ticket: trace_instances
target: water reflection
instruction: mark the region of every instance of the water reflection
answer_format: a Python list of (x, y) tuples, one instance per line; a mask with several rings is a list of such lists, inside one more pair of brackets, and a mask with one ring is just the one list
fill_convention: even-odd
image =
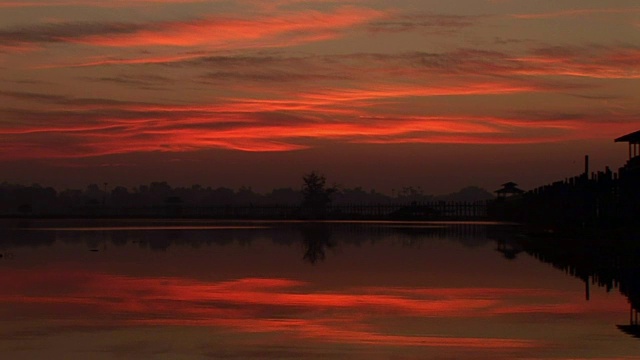
[(305, 247), (305, 252), (303, 258), (305, 260), (312, 264), (324, 260), (326, 256), (325, 251), (337, 245), (331, 241), (332, 231), (330, 225), (325, 223), (310, 223), (302, 226), (300, 228), (303, 243)]
[(252, 222), (215, 222), (178, 220), (158, 222), (146, 220), (111, 220), (107, 222), (100, 220), (59, 220), (51, 221), (23, 220), (17, 223), (7, 221), (0, 228), (0, 248), (53, 246), (56, 242), (67, 244), (85, 243), (88, 248), (95, 251), (106, 250), (108, 245), (121, 246), (132, 244), (155, 251), (165, 251), (174, 246), (187, 246), (198, 248), (203, 246), (236, 244), (249, 245), (257, 239), (266, 236), (276, 244), (289, 245), (302, 241), (304, 248), (303, 260), (313, 264), (326, 259), (326, 251), (339, 245), (332, 239), (333, 232), (337, 233), (341, 243), (353, 244), (374, 243), (393, 236), (400, 240), (404, 246), (419, 246), (427, 239), (446, 239), (459, 242), (470, 247), (481, 246), (491, 241), (486, 236), (486, 227), (473, 223), (460, 223), (455, 225), (440, 223), (362, 222), (272, 222), (268, 223)]
[[(532, 290), (477, 289), (445, 291), (431, 289), (355, 288), (337, 292), (319, 292), (309, 288), (310, 284), (289, 279), (251, 278), (217, 282), (192, 281), (178, 278), (133, 278), (95, 273), (79, 273), (67, 271), (59, 271), (52, 274), (26, 271), (18, 273), (21, 282), (17, 285), (14, 278), (0, 277), (0, 286), (23, 291), (18, 297), (2, 292), (2, 302), (9, 303), (16, 301), (60, 314), (56, 321), (77, 328), (92, 327), (98, 323), (103, 326), (138, 326), (161, 325), (184, 326), (215, 326), (237, 331), (256, 333), (285, 332), (290, 336), (297, 338), (350, 343), (381, 343), (389, 345), (434, 346), (462, 346), (474, 348), (515, 348), (540, 346), (533, 341), (509, 339), (475, 338), (456, 338), (437, 336), (404, 336), (379, 333), (367, 323), (381, 311), (385, 313), (384, 317), (467, 317), (480, 311), (488, 316), (522, 311), (510, 303), (510, 297), (531, 295)], [(552, 306), (543, 311), (555, 311)], [(312, 316), (301, 316), (312, 311)], [(118, 314), (112, 318), (105, 314)], [(558, 297), (563, 294), (547, 294)]]
[(514, 245), (535, 258), (579, 279), (584, 282), (586, 300), (590, 300), (591, 285), (605, 288), (607, 292), (617, 289), (628, 299), (630, 308), (629, 324), (618, 325), (618, 328), (628, 334), (639, 337), (640, 332), (637, 313), (640, 308), (640, 245), (637, 240), (637, 235), (632, 233), (619, 234), (615, 237), (609, 234), (603, 234), (579, 237), (567, 237), (561, 238), (549, 236), (519, 239)]
[[(68, 358), (73, 350), (94, 353), (101, 348), (100, 358), (153, 357), (160, 351), (179, 358), (300, 358), (388, 358), (399, 352), (410, 358), (530, 358), (631, 357), (637, 353), (640, 343), (619, 331), (638, 333), (633, 311), (637, 292), (637, 247), (633, 244), (610, 246), (606, 241), (589, 243), (550, 239), (532, 239), (501, 225), (429, 223), (238, 223), (120, 221), (116, 223), (69, 223), (39, 222), (4, 226), (0, 235), (0, 253), (14, 255), (12, 261), (0, 259), (0, 350), (16, 357), (37, 357), (52, 352)], [(586, 302), (581, 283), (541, 263), (545, 262), (595, 287)], [(597, 289), (617, 289), (632, 302), (631, 325), (613, 326), (627, 320), (629, 306), (624, 298)], [(144, 343), (130, 343), (132, 336)]]

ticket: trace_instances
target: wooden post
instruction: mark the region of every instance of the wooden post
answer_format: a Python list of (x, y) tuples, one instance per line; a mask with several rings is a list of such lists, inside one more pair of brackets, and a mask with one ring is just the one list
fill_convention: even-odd
[(589, 173), (589, 155), (585, 155), (585, 168), (584, 172), (587, 177)]

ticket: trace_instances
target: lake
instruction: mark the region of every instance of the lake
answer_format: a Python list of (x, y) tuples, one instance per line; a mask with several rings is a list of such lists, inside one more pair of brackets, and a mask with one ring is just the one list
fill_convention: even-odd
[[(0, 233), (0, 357), (7, 359), (456, 359), (640, 359), (640, 341), (616, 326), (630, 324), (631, 302), (615, 286), (605, 286), (607, 269), (598, 269), (601, 278), (561, 263), (576, 258), (563, 250), (563, 258), (526, 247), (533, 242), (511, 226), (489, 223), (379, 222), (251, 222), (184, 220), (4, 220)], [(562, 239), (540, 239), (552, 245)]]

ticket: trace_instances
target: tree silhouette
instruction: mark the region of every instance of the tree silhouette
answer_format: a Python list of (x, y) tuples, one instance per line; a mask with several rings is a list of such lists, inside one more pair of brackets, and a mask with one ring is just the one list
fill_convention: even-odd
[(326, 187), (326, 178), (321, 174), (313, 171), (303, 176), (303, 184), (302, 188), (303, 202), (303, 207), (311, 211), (311, 214), (316, 217), (324, 215), (326, 211), (326, 207), (332, 202), (331, 195), (336, 192), (335, 187)]

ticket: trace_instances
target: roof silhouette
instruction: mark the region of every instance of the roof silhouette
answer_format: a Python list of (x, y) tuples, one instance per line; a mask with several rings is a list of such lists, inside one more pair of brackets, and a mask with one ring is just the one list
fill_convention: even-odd
[(502, 183), (502, 188), (494, 191), (494, 192), (500, 194), (498, 195), (515, 194), (520, 194), (525, 192), (523, 190), (518, 188), (516, 183), (512, 182), (508, 182), (503, 184)]
[(635, 132), (627, 134), (623, 136), (619, 137), (614, 140), (616, 142), (628, 142), (632, 144), (640, 144), (640, 130)]

